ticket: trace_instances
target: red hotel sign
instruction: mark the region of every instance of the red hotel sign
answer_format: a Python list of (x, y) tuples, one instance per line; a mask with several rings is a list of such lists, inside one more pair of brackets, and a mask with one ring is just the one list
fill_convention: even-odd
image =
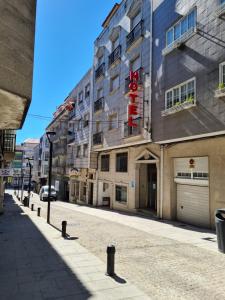
[(136, 122), (135, 124), (134, 115), (135, 117), (138, 115), (137, 106), (137, 101), (138, 93), (137, 95), (138, 87), (138, 82), (139, 76), (138, 71), (132, 72), (134, 71), (130, 71), (130, 77), (129, 75), (130, 81), (129, 87), (130, 91), (129, 95), (130, 101), (130, 102), (128, 106), (128, 126), (131, 127), (136, 127), (138, 126)]

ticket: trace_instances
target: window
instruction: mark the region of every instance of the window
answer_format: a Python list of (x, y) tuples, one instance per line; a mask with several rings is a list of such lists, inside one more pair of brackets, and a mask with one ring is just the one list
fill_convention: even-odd
[(110, 86), (110, 91), (113, 91), (118, 89), (119, 87), (119, 76), (118, 75), (116, 76), (115, 77), (111, 79)]
[(99, 66), (103, 63), (104, 59), (103, 55), (101, 55), (98, 59), (98, 66)]
[(139, 12), (132, 18), (131, 19), (131, 30), (133, 30), (136, 25), (141, 21), (141, 11), (137, 11)]
[(112, 51), (114, 51), (119, 45), (119, 36), (117, 36), (116, 39), (115, 38), (112, 42)]
[(127, 172), (128, 158), (128, 153), (126, 152), (124, 153), (117, 153), (116, 156), (116, 172)]
[(115, 200), (119, 202), (127, 202), (127, 188), (126, 186), (116, 185), (115, 190), (116, 198)]
[(77, 121), (77, 129), (78, 131), (82, 129), (82, 120), (80, 119), (78, 120)]
[(85, 128), (86, 127), (89, 125), (89, 114), (85, 114), (84, 117), (83, 127)]
[(181, 37), (188, 31), (192, 29), (196, 26), (197, 18), (197, 11), (198, 10), (194, 9), (187, 15), (180, 20), (172, 27), (167, 31), (166, 36), (166, 44), (167, 46), (171, 44), (175, 41)]
[(130, 62), (130, 70), (134, 71), (138, 71), (136, 70), (140, 69), (141, 65), (141, 61), (140, 56), (137, 56), (135, 59)]
[(82, 103), (83, 101), (83, 91), (80, 92), (78, 98), (79, 96), (79, 103)]
[(103, 88), (101, 88), (97, 90), (97, 99), (99, 99), (103, 97)]
[(107, 129), (111, 130), (117, 128), (118, 126), (117, 113), (115, 113), (109, 116), (109, 128)]
[(224, 62), (220, 64), (219, 69), (219, 82), (220, 84), (224, 84), (225, 86), (225, 62)]
[(95, 127), (96, 131), (95, 130), (96, 133), (100, 132), (100, 121), (96, 121), (96, 129)]
[(183, 83), (178, 86), (174, 87), (174, 88), (167, 91), (166, 92), (166, 100), (165, 98), (166, 105), (166, 109), (168, 109), (179, 104), (186, 102), (194, 103), (196, 99), (195, 84), (195, 78), (189, 80), (184, 83)]
[(81, 146), (77, 146), (77, 152), (76, 157), (79, 158), (81, 154)]
[(109, 184), (107, 183), (103, 183), (103, 192), (104, 192), (109, 188)]
[(84, 157), (88, 157), (88, 144), (84, 144), (83, 147), (83, 155)]
[(87, 84), (85, 87), (85, 99), (89, 98), (90, 96), (90, 84)]
[(103, 172), (109, 171), (110, 155), (108, 154), (104, 154), (106, 155), (101, 155), (101, 171), (105, 171)]

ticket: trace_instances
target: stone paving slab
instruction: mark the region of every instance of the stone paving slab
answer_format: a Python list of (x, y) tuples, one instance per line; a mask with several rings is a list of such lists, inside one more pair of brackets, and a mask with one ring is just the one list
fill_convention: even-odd
[(0, 266), (0, 299), (8, 300), (21, 299), (25, 300), (59, 299), (65, 300), (68, 299), (123, 299), (139, 297), (136, 299), (151, 299), (139, 289), (125, 280), (123, 284), (105, 275), (105, 271), (106, 267), (101, 260), (92, 254), (75, 240), (71, 240), (63, 239), (60, 232), (46, 223), (45, 219), (36, 216), (36, 212), (32, 212), (29, 208), (23, 207), (20, 202), (8, 195), (7, 194), (5, 202), (5, 213), (0, 219), (0, 247), (1, 251)]

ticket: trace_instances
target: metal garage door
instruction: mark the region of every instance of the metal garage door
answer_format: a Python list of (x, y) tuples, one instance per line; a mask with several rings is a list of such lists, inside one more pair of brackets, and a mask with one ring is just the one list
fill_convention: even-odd
[(188, 185), (184, 184), (177, 184), (177, 219), (180, 221), (198, 226), (209, 227), (210, 220), (209, 213), (209, 187), (207, 186)]

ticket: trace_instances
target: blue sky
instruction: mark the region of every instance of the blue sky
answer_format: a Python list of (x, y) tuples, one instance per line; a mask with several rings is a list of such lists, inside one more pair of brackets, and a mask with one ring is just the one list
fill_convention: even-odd
[(27, 138), (39, 138), (44, 132), (49, 121), (37, 119), (33, 117), (29, 116), (29, 114), (41, 115), (51, 117), (57, 106), (61, 104), (71, 90), (91, 66), (93, 59), (93, 42), (102, 30), (101, 24), (113, 6), (117, 2), (114, 0), (37, 0), (36, 30), (35, 41), (35, 51), (32, 102), (26, 120), (22, 129), (17, 132), (17, 143), (19, 144)]

